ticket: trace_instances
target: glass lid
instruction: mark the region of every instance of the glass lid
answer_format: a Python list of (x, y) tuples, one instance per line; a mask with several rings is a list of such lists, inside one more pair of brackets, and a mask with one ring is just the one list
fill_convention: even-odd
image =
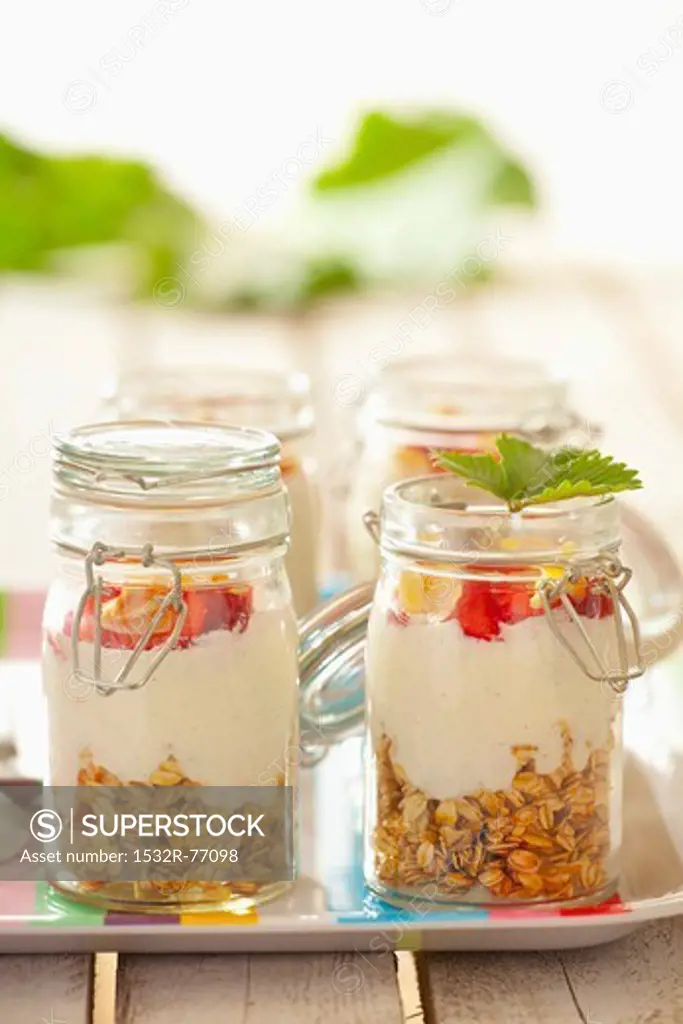
[(567, 384), (551, 377), (540, 363), (507, 359), (496, 355), (481, 358), (463, 357), (456, 353), (407, 358), (392, 364), (384, 371), (376, 390), (368, 399), (368, 412), (377, 422), (435, 430), (470, 429), (490, 430), (521, 429), (540, 429), (566, 416)]
[(54, 475), (57, 486), (123, 496), (158, 489), (168, 496), (170, 490), (191, 491), (195, 494), (222, 487), (238, 478), (251, 487), (260, 489), (279, 485), (280, 446), (276, 436), (264, 431), (242, 427), (190, 422), (142, 420), (91, 424), (77, 428), (57, 438), (55, 446)]
[(310, 379), (302, 372), (270, 371), (217, 365), (209, 367), (165, 368), (152, 368), (130, 372), (122, 376), (105, 397), (106, 406), (121, 418), (136, 418), (141, 416), (168, 417), (195, 421), (232, 423), (269, 430), (280, 437), (290, 437), (311, 430), (313, 423)]

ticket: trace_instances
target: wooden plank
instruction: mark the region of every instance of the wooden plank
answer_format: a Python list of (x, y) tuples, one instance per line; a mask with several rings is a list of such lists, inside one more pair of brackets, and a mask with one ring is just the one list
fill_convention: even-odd
[(588, 950), (563, 951), (560, 955), (571, 988), (588, 1024), (679, 1024), (683, 1019), (683, 918), (671, 918), (651, 923), (616, 943)]
[(93, 961), (90, 955), (41, 955), (0, 955), (0, 1020), (5, 1024), (86, 1024), (91, 1024), (92, 986)]
[(417, 957), (418, 973), (426, 1024), (547, 1024), (586, 1024), (577, 1009), (557, 954), (548, 953), (491, 953), (421, 954)]
[(683, 918), (671, 918), (651, 923), (619, 941), (602, 947), (568, 951), (526, 954), (445, 954), (421, 955), (417, 960), (426, 1024), (543, 1024), (551, 1020), (556, 1024), (678, 1024), (683, 1020)]
[(366, 1024), (375, 1020), (387, 1024), (401, 1024), (403, 1019), (397, 981), (395, 957), (390, 954), (371, 954), (340, 953), (328, 954), (197, 955), (193, 956), (159, 955), (119, 956), (116, 1024), (187, 1024), (189, 1020), (210, 1024), (320, 1024)]

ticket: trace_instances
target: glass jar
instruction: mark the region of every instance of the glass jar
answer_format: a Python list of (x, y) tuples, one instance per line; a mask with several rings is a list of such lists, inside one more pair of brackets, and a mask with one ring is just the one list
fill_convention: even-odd
[(120, 378), (112, 394), (107, 397), (107, 405), (124, 419), (144, 417), (168, 417), (198, 422), (235, 424), (270, 431), (279, 438), (282, 450), (281, 469), (291, 506), (291, 525), (290, 546), (285, 562), (292, 589), (294, 605), (299, 616), (314, 608), (318, 598), (317, 558), (320, 527), (320, 513), (316, 479), (316, 466), (312, 443), (314, 422), (309, 379), (304, 373), (272, 372), (217, 366), (208, 368), (176, 370), (157, 368), (128, 373)]
[[(224, 786), (293, 785), (288, 751), (297, 744), (298, 698), (297, 629), (284, 562), (288, 538), (288, 503), (279, 472), (279, 444), (273, 435), (250, 429), (184, 423), (143, 421), (95, 424), (77, 429), (56, 440), (51, 517), (52, 538), (58, 557), (58, 572), (48, 594), (44, 615), (43, 677), (49, 729), (49, 783), (54, 786), (138, 784)], [(58, 883), (70, 895), (122, 909), (212, 908), (262, 902), (282, 892), (287, 883), (174, 883), (171, 888), (151, 883)]]
[(583, 423), (569, 410), (566, 383), (551, 379), (539, 364), (501, 359), (459, 360), (457, 355), (413, 358), (397, 362), (385, 370), (376, 391), (370, 397), (361, 417), (362, 445), (349, 490), (347, 513), (348, 559), (353, 580), (374, 579), (379, 569), (378, 553), (363, 527), (362, 516), (369, 509), (378, 509), (384, 489), (394, 483), (422, 474), (437, 472), (429, 456), (432, 448), (466, 451), (485, 451), (493, 449), (496, 436), (503, 431), (526, 437), (533, 443), (555, 445), (565, 442), (573, 428), (581, 428), (580, 444), (597, 441), (595, 428)]
[(617, 501), (612, 496), (540, 506), (515, 514), (473, 489), (465, 502), (460, 481), (444, 474), (394, 485), (384, 496), (380, 529), (382, 568), (368, 627), (366, 662), (368, 750), (368, 824), (366, 838), (366, 881), (381, 896), (398, 904), (419, 895), (434, 902), (512, 903), (546, 901), (600, 900), (615, 891), (621, 841), (622, 719), (620, 697), (630, 680), (644, 672), (639, 627), (622, 590), (631, 575), (619, 560), (620, 531)]

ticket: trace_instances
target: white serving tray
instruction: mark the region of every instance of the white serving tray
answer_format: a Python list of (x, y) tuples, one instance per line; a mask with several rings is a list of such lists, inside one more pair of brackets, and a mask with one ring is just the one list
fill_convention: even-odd
[[(354, 737), (331, 749), (324, 762), (302, 775), (300, 793), (301, 839), (299, 880), (288, 895), (242, 918), (234, 914), (148, 916), (113, 915), (63, 899), (43, 884), (0, 882), (0, 952), (79, 951), (231, 951), (238, 952), (354, 950), (380, 952), (387, 949), (455, 950), (554, 949), (601, 944), (625, 935), (647, 920), (683, 912), (683, 658), (676, 657), (633, 685), (626, 701), (626, 759), (623, 875), (618, 896), (601, 907), (485, 909), (464, 907), (442, 912), (401, 910), (389, 906), (363, 890), (361, 863), (362, 779), (362, 737)], [(0, 662), (0, 696), (12, 690), (20, 749), (33, 749), (25, 758), (40, 763), (40, 687), (36, 663)]]

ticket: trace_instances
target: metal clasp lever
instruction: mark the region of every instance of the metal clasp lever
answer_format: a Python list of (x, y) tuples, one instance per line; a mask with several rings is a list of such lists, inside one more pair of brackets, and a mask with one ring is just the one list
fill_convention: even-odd
[(375, 511), (367, 511), (363, 514), (362, 519), (363, 523), (367, 531), (375, 543), (379, 546), (380, 542), (381, 524), (380, 516)]
[[(576, 663), (588, 677), (596, 681), (605, 682), (619, 695), (625, 692), (630, 681), (643, 675), (645, 668), (642, 654), (639, 624), (634, 611), (623, 592), (632, 575), (632, 570), (622, 565), (616, 555), (570, 566), (559, 580), (547, 580), (542, 582), (539, 588), (540, 597), (547, 621), (556, 638), (560, 641)], [(580, 617), (566, 592), (567, 587), (583, 578), (598, 579), (598, 585), (612, 600), (619, 666), (615, 671), (607, 666), (589, 635)], [(575, 646), (561, 630), (552, 612), (552, 602), (559, 599), (564, 609), (577, 629), (589, 656), (587, 661), (579, 648)], [(636, 664), (629, 665), (629, 646), (621, 614), (622, 610), (630, 624)]]
[[(155, 557), (152, 545), (148, 544), (136, 552), (120, 548), (113, 548), (96, 541), (85, 560), (86, 587), (77, 606), (72, 626), (71, 645), (73, 675), (80, 683), (93, 688), (101, 695), (108, 696), (117, 691), (139, 689), (149, 681), (161, 662), (174, 647), (183, 627), (187, 613), (187, 605), (183, 599), (181, 573), (175, 564)], [(102, 624), (101, 620), (103, 581), (101, 576), (94, 571), (108, 561), (117, 561), (123, 559), (137, 558), (145, 568), (154, 565), (168, 570), (172, 575), (172, 585), (132, 650), (130, 657), (112, 680), (103, 680), (102, 675)], [(140, 678), (129, 682), (132, 670), (163, 617), (170, 607), (177, 613), (173, 629), (156, 656)], [(81, 623), (86, 606), (91, 598), (93, 603), (94, 638), (93, 667), (91, 676), (81, 668), (79, 639)]]

